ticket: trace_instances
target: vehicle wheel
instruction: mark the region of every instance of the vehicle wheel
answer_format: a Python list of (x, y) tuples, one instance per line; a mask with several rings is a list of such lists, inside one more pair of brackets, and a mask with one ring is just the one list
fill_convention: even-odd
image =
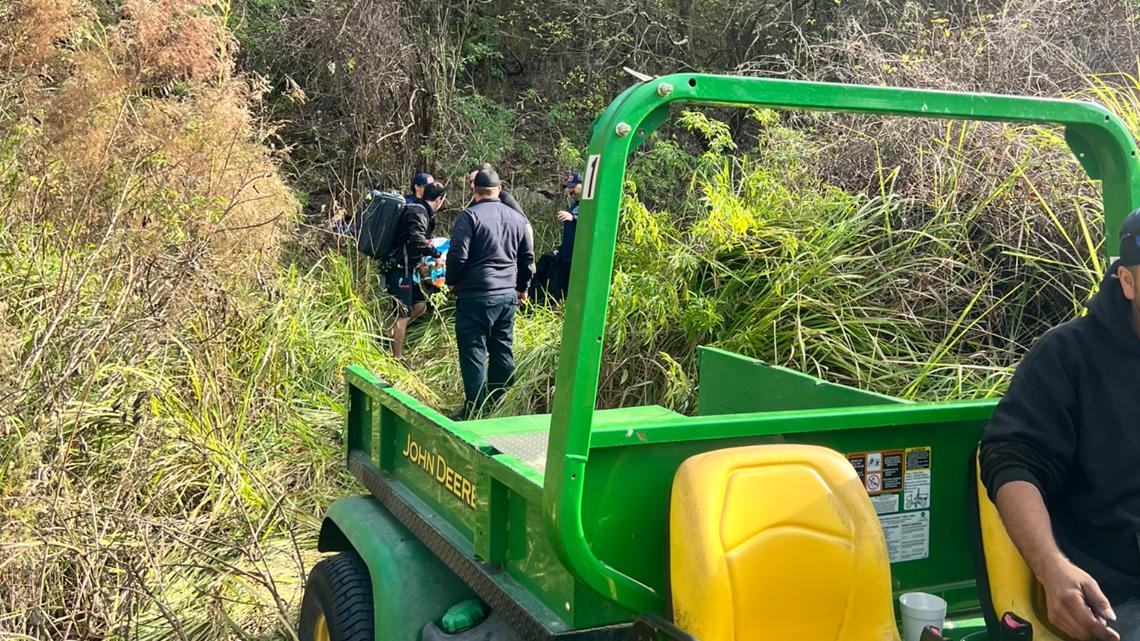
[(356, 552), (345, 552), (322, 560), (313, 567), (305, 587), (299, 622), (299, 636), (302, 641), (373, 641), (375, 633), (371, 582), (367, 567)]

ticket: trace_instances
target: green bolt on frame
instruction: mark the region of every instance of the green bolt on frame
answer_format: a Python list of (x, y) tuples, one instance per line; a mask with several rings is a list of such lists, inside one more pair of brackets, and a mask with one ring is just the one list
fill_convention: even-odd
[[(464, 582), (525, 637), (535, 638), (630, 621), (636, 613), (668, 613), (668, 496), (675, 470), (686, 458), (705, 451), (740, 445), (783, 441), (822, 445), (847, 453), (932, 447), (929, 555), (892, 564), (893, 589), (930, 591), (945, 597), (957, 622), (976, 616), (977, 600), (965, 527), (967, 463), (996, 400), (916, 404), (837, 385), (720, 350), (700, 350), (699, 416), (689, 418), (659, 407), (595, 410), (622, 191), (628, 155), (664, 121), (672, 104), (754, 106), (936, 118), (1055, 124), (1065, 127), (1065, 139), (1087, 174), (1102, 181), (1106, 230), (1116, 231), (1125, 215), (1140, 203), (1140, 171), (1135, 144), (1122, 122), (1100, 106), (1083, 102), (679, 73), (638, 84), (623, 92), (596, 122), (588, 153), (571, 286), (566, 308), (553, 414), (502, 418), (455, 423), (355, 366), (347, 369), (348, 407), (346, 444), (348, 466), (375, 498), (343, 499), (330, 509), (321, 530), (321, 550), (355, 549), (386, 586), (397, 586), (438, 574), (441, 564), (422, 561), (395, 563), (387, 545), (359, 525), (392, 521), (392, 532), (409, 531), (424, 545), (405, 558), (433, 554), (457, 576), (447, 589), (466, 598)], [(378, 614), (407, 611), (397, 590), (374, 594)], [(377, 614), (376, 640), (403, 639)], [(420, 605), (408, 630), (443, 615)], [(1108, 233), (1104, 247), (1109, 258), (1118, 251), (1115, 233)]]
[[(628, 155), (664, 120), (671, 103), (786, 108), (920, 117), (1058, 124), (1065, 126), (1065, 140), (1091, 178), (1102, 180), (1105, 222), (1108, 230), (1116, 230), (1126, 215), (1140, 203), (1140, 186), (1135, 143), (1122, 121), (1102, 107), (1091, 103), (1017, 97), (678, 73), (633, 86), (616, 98), (596, 124), (589, 147), (584, 190), (564, 326), (550, 434), (544, 498), (550, 541), (569, 568), (595, 590), (635, 611), (660, 611), (667, 597), (596, 558), (586, 540), (582, 520), (582, 500), (600, 366), (621, 199)], [(1106, 234), (1107, 253), (1112, 257), (1118, 250), (1115, 234)], [(729, 424), (715, 425), (724, 437), (735, 435)]]

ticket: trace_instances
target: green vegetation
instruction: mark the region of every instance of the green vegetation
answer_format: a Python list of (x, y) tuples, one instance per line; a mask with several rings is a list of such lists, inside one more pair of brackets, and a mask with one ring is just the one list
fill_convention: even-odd
[[(557, 3), (492, 14), (434, 2), (417, 21), (370, 22), (379, 0), (347, 16), (343, 3), (35, 0), (0, 9), (0, 563), (0, 636), (40, 639), (289, 639), (324, 506), (353, 488), (340, 466), (341, 368), (355, 362), (440, 409), (455, 409), (461, 397), (447, 295), (435, 295), (429, 316), (409, 331), (410, 369), (386, 356), (382, 335), (390, 313), (374, 267), (324, 228), (327, 219), (353, 207), (357, 172), (367, 166), (403, 177), (412, 166), (425, 166), (453, 183), (476, 160), (500, 162), (536, 225), (542, 251), (557, 240), (555, 177), (580, 161), (590, 119), (628, 80), (615, 60), (581, 62), (580, 50), (626, 52), (632, 65), (733, 67), (746, 47), (715, 42), (725, 19), (741, 44), (752, 40), (739, 11), (725, 18), (715, 2), (676, 16), (632, 14), (633, 31), (608, 23), (589, 33), (577, 12), (612, 9)], [(1097, 187), (1083, 180), (1055, 130), (982, 124), (905, 122), (755, 111), (680, 112), (634, 160), (627, 185), (599, 405), (658, 404), (693, 410), (696, 344), (717, 345), (844, 383), (916, 399), (970, 398), (998, 394), (1030, 342), (1048, 327), (1075, 314), (1102, 272)], [(797, 18), (815, 25), (802, 52), (778, 37), (770, 49), (820, 77), (920, 85), (953, 77), (955, 85), (1085, 96), (1104, 102), (1140, 132), (1137, 80), (1063, 38), (1041, 4), (1025, 0), (978, 21), (932, 8), (894, 15), (897, 47), (851, 32), (871, 13), (849, 6)], [(497, 412), (508, 414), (548, 411), (560, 338), (560, 310), (531, 307), (520, 316), (516, 335), (519, 380)], [(1002, 56), (1027, 42), (1053, 42), (1071, 76), (1035, 77)], [(237, 30), (246, 71), (266, 72), (269, 86), (235, 70), (232, 28)], [(419, 62), (371, 45), (382, 36), (402, 38)], [(822, 50), (862, 42), (824, 60)], [(971, 66), (977, 56), (1008, 65)]]

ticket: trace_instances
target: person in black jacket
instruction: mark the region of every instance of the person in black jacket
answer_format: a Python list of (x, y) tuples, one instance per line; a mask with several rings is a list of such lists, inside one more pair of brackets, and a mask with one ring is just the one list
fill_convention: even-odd
[(1010, 536), (1044, 589), (1050, 622), (1072, 639), (1140, 639), (1140, 440), (1140, 212), (1129, 214), (1121, 229), (1121, 258), (1113, 263), (1088, 306), (1088, 314), (1054, 328), (1037, 341), (1017, 369), (1010, 385), (983, 434), (980, 456), (982, 478)]
[(392, 248), (385, 262), (388, 267), (386, 282), (388, 291), (396, 300), (394, 325), (391, 331), (393, 357), (402, 359), (407, 326), (426, 311), (426, 298), (420, 287), (414, 280), (413, 271), (425, 256), (440, 257), (439, 253), (430, 242), (435, 224), (434, 214), (441, 207), (445, 197), (445, 189), (441, 184), (433, 182), (424, 185), (421, 197), (408, 204), (393, 237)]
[(494, 403), (513, 378), (514, 364), (512, 349), (514, 316), (518, 305), (526, 302), (528, 286), (533, 276), (533, 232), (526, 217), (500, 200), (500, 181), (496, 171), (484, 169), (477, 172), (474, 182), (475, 202), (460, 213), (454, 224), (450, 240), (446, 283), (456, 294), (455, 330), (466, 404), (454, 418), (461, 420), (482, 409), (485, 403)]
[[(484, 170), (494, 172), (495, 170), (492, 164), (484, 162), (470, 171), (468, 176), (472, 197), (468, 204), (469, 207), (476, 202), (475, 195), (475, 179), (478, 172)], [(500, 190), (498, 198), (501, 202), (521, 214), (525, 216), (524, 210), (514, 197), (500, 185)]]
[(424, 197), (424, 189), (427, 185), (435, 182), (434, 177), (426, 172), (415, 173), (411, 180), (411, 192), (405, 195), (405, 204), (411, 204)]
[(563, 300), (568, 294), (574, 245), (582, 192), (582, 177), (578, 171), (572, 171), (564, 181), (563, 187), (570, 202), (568, 208), (556, 213), (557, 220), (563, 224), (563, 239), (556, 253), (559, 259), (558, 266), (555, 275), (555, 286), (553, 294), (556, 300)]

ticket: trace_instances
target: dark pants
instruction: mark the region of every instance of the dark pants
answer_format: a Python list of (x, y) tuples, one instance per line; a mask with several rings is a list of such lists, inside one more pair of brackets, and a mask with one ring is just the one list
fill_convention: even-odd
[(560, 260), (557, 254), (551, 252), (543, 255), (536, 262), (536, 269), (529, 292), (530, 302), (539, 305), (544, 305), (553, 300), (557, 300), (555, 295), (558, 289), (558, 271)]
[(554, 284), (552, 293), (555, 300), (564, 300), (567, 296), (569, 286), (572, 261), (563, 259), (559, 261), (554, 280)]
[(515, 367), (512, 353), (514, 317), (518, 304), (516, 294), (512, 293), (472, 298), (466, 297), (457, 299), (455, 318), (459, 359), (466, 401), (463, 416), (481, 410), (485, 404), (496, 402), (504, 390), (512, 381)]
[(1109, 626), (1120, 634), (1122, 641), (1140, 641), (1140, 598), (1133, 598), (1123, 603), (1112, 605), (1118, 620)]

